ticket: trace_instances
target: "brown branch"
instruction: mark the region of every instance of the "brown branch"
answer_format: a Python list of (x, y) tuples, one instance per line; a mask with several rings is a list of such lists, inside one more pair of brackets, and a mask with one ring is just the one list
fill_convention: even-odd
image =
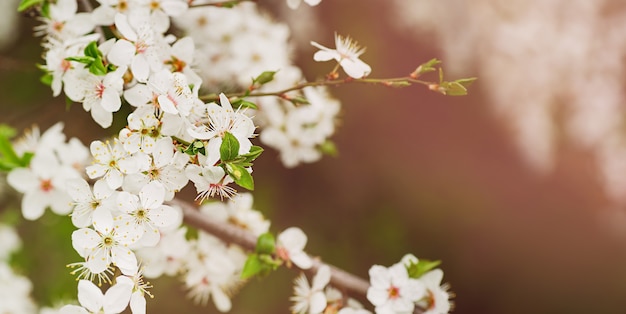
[[(230, 224), (213, 220), (199, 212), (193, 205), (179, 200), (174, 200), (170, 202), (182, 208), (185, 223), (212, 234), (226, 242), (238, 245), (250, 251), (254, 250), (256, 245), (256, 236), (246, 230)], [(321, 266), (326, 265), (330, 267), (331, 271), (331, 285), (352, 294), (366, 296), (369, 286), (369, 282), (363, 279), (336, 267), (322, 262), (319, 258), (313, 258), (313, 266), (309, 269), (304, 271), (311, 275), (315, 274)]]

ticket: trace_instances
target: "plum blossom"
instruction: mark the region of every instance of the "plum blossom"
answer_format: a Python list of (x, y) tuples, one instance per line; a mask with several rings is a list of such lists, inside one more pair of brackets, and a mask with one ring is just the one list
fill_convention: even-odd
[(185, 169), (185, 173), (189, 179), (194, 183), (198, 194), (196, 199), (202, 201), (209, 197), (214, 197), (215, 195), (219, 195), (221, 199), (226, 198), (230, 198), (236, 194), (236, 190), (228, 185), (228, 184), (233, 182), (232, 178), (228, 175), (222, 167), (209, 165), (199, 166), (194, 164), (190, 164)]
[(105, 181), (100, 180), (95, 183), (92, 191), (87, 183), (83, 178), (67, 180), (67, 192), (73, 200), (74, 209), (71, 215), (72, 221), (75, 227), (82, 228), (87, 227), (98, 221), (106, 221), (106, 224), (112, 224), (113, 220), (113, 216), (111, 210), (115, 207), (114, 199), (110, 197), (113, 195), (114, 191), (109, 187)]
[(415, 306), (415, 302), (426, 296), (426, 289), (423, 283), (415, 279), (409, 277), (407, 269), (403, 263), (398, 263), (388, 268), (383, 266), (377, 265), (372, 266), (369, 271), (371, 285), (367, 292), (367, 298), (376, 308), (376, 314), (391, 314), (398, 313), (409, 314), (413, 313)]
[(115, 71), (107, 73), (105, 76), (97, 76), (84, 69), (79, 69), (66, 73), (64, 79), (65, 86), (64, 90), (66, 94), (71, 100), (83, 103), (83, 107), (85, 111), (91, 112), (92, 117), (101, 127), (106, 128), (111, 126), (113, 117), (112, 113), (118, 111), (121, 106), (121, 98), (124, 83), (123, 76), (127, 69), (125, 66), (120, 66)]
[(24, 218), (31, 220), (35, 220), (42, 216), (46, 208), (50, 207), (53, 212), (60, 215), (67, 215), (72, 209), (70, 205), (71, 200), (65, 189), (65, 180), (78, 177), (76, 171), (69, 167), (63, 167), (56, 156), (50, 152), (46, 153), (42, 152), (35, 155), (31, 161), (29, 168), (17, 168), (13, 170), (8, 174), (7, 179), (8, 183), (18, 191), (24, 194), (22, 200), (21, 207)]
[(163, 204), (164, 199), (165, 189), (162, 184), (156, 181), (152, 181), (142, 188), (138, 196), (127, 192), (120, 192), (117, 198), (117, 204), (118, 208), (123, 214), (117, 217), (123, 225), (128, 228), (132, 238), (138, 238), (142, 246), (154, 246), (159, 242), (160, 234), (158, 228), (163, 227), (167, 227), (178, 220), (178, 212), (171, 207)]
[(154, 48), (154, 33), (147, 21), (137, 22), (137, 26), (133, 27), (130, 22), (128, 17), (123, 14), (119, 13), (115, 15), (115, 26), (124, 38), (115, 42), (107, 56), (111, 63), (118, 66), (129, 66), (132, 74), (140, 82), (146, 82), (150, 74), (150, 64), (148, 56)]
[(449, 286), (447, 284), (441, 285), (441, 283), (443, 276), (443, 271), (440, 269), (435, 269), (422, 275), (419, 279), (425, 286), (427, 293), (425, 298), (417, 302), (418, 305), (422, 306), (425, 310), (424, 314), (446, 314), (452, 309), (451, 302), (449, 300), (452, 295), (448, 291)]
[(312, 41), (311, 44), (320, 49), (319, 51), (314, 54), (314, 61), (328, 61), (333, 59), (337, 61), (348, 75), (354, 78), (361, 78), (368, 75), (371, 71), (371, 67), (359, 59), (359, 56), (365, 52), (365, 48), (362, 48), (349, 37), (342, 37), (341, 35), (335, 34), (336, 49), (331, 49)]
[(122, 145), (118, 140), (114, 140), (113, 146), (108, 141), (104, 143), (100, 141), (93, 141), (90, 146), (90, 149), (94, 159), (93, 164), (85, 168), (90, 179), (101, 178), (106, 181), (108, 185), (111, 189), (116, 189), (122, 186), (125, 174), (135, 173), (147, 169), (149, 165), (149, 156), (139, 153), (132, 156), (125, 151)]
[(276, 248), (278, 256), (289, 264), (291, 262), (301, 269), (308, 269), (312, 267), (313, 261), (303, 250), (306, 245), (307, 237), (301, 229), (296, 227), (291, 227), (278, 234)]

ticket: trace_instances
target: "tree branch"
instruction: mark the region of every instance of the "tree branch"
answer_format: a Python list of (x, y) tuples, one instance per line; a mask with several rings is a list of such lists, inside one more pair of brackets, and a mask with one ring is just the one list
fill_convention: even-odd
[[(182, 208), (185, 223), (207, 232), (229, 243), (236, 244), (248, 250), (253, 251), (256, 245), (256, 236), (246, 230), (230, 224), (213, 220), (199, 212), (193, 205), (179, 200), (174, 200), (169, 202)], [(369, 286), (369, 282), (363, 279), (336, 267), (322, 262), (319, 258), (313, 258), (313, 266), (309, 269), (304, 271), (310, 275), (314, 275), (322, 265), (326, 265), (330, 267), (331, 271), (331, 277), (330, 284), (337, 288), (345, 291), (351, 294), (366, 296)]]

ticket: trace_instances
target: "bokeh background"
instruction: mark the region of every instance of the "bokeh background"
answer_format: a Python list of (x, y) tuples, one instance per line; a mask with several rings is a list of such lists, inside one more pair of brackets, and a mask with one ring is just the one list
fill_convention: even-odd
[[(624, 8), (620, 1), (501, 1), (497, 0), (465, 1), (400, 0), (396, 1), (324, 0), (318, 7), (287, 11), (283, 1), (259, 1), (261, 6), (292, 25), (299, 44), (295, 58), (309, 80), (319, 78), (332, 69), (332, 64), (314, 64), (309, 39), (331, 46), (334, 32), (354, 37), (368, 49), (362, 58), (373, 67), (372, 78), (404, 76), (432, 57), (441, 58), (448, 77), (479, 76), (467, 97), (445, 97), (418, 86), (399, 89), (352, 84), (330, 90), (343, 104), (339, 132), (333, 137), (340, 153), (316, 163), (285, 170), (274, 151), (269, 150), (255, 163), (255, 207), (271, 219), (273, 232), (297, 225), (309, 235), (308, 252), (365, 278), (371, 264), (392, 265), (408, 252), (422, 258), (442, 260), (445, 281), (451, 283), (457, 314), (548, 313), (626, 313), (626, 223), (617, 187), (609, 187), (600, 145), (582, 145), (568, 135), (567, 117), (578, 111), (567, 106), (577, 101), (590, 112), (584, 125), (607, 125), (591, 113), (602, 110), (604, 102), (614, 102), (612, 115), (623, 121), (623, 45), (606, 43), (626, 41), (626, 28), (603, 21), (620, 18)], [(31, 29), (37, 22), (22, 16), (16, 20), (15, 39), (4, 45), (0, 59), (0, 121), (22, 130), (36, 122), (43, 130), (59, 120), (64, 121), (66, 134), (88, 141), (106, 135), (77, 104), (68, 109), (63, 98), (52, 98), (50, 90), (37, 81), (40, 74), (34, 65), (43, 52)], [(33, 297), (44, 306), (75, 295), (75, 283), (63, 265), (77, 260), (68, 240), (72, 230), (68, 219), (46, 214), (41, 221), (18, 223), (24, 246), (17, 265), (35, 282)], [(295, 272), (283, 269), (264, 279), (251, 281), (235, 298), (232, 313), (287, 313)], [(191, 305), (176, 278), (153, 280), (155, 299), (148, 302), (149, 313), (216, 313), (212, 304), (205, 308)], [(11, 219), (19, 201), (5, 185), (0, 202), (0, 218)], [(602, 90), (602, 79), (610, 81), (611, 90)], [(565, 45), (558, 40), (572, 37)]]

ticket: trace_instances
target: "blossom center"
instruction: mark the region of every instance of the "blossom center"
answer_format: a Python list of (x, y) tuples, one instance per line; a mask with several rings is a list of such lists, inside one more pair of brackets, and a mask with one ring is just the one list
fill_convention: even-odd
[(290, 260), (289, 259), (289, 253), (284, 247), (280, 246), (276, 249), (276, 253), (278, 257), (286, 261)]
[(105, 88), (104, 84), (103, 83), (99, 83), (96, 87), (96, 94), (97, 98), (102, 98)]
[(394, 300), (400, 297), (400, 291), (398, 287), (392, 285), (392, 286), (387, 289), (388, 294), (389, 298), (390, 299)]
[(50, 179), (44, 179), (40, 181), (40, 187), (42, 191), (47, 192), (48, 192), (54, 188), (54, 187)]
[(114, 240), (111, 236), (107, 236), (103, 238), (103, 244), (105, 247), (109, 247), (113, 246), (114, 242)]

